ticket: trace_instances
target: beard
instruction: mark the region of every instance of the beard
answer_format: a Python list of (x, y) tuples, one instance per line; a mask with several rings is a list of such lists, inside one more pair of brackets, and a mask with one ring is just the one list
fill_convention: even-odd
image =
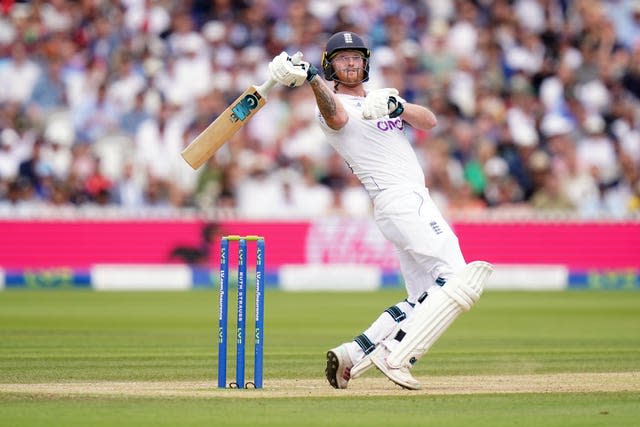
[(362, 83), (364, 79), (364, 69), (361, 67), (346, 67), (339, 70), (334, 73), (333, 80), (338, 82), (346, 86), (356, 86)]

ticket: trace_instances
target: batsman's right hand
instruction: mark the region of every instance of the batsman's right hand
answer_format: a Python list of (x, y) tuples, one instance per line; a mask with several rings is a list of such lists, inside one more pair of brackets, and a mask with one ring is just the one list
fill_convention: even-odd
[(384, 88), (370, 91), (365, 98), (363, 105), (363, 118), (367, 120), (378, 119), (389, 115), (390, 118), (394, 118), (400, 115), (404, 110), (403, 104), (405, 101), (399, 97), (399, 93), (397, 89), (393, 88)]
[(288, 87), (295, 87), (303, 85), (307, 78), (307, 71), (309, 67), (309, 63), (301, 60), (303, 54), (299, 52), (292, 56), (289, 56), (286, 52), (282, 52), (269, 63), (269, 72), (272, 79), (281, 84)]

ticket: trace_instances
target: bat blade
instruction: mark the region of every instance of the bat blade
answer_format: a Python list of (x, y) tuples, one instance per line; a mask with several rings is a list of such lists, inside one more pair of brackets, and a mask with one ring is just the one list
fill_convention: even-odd
[(266, 97), (261, 94), (256, 86), (251, 86), (242, 94), (182, 151), (181, 154), (184, 159), (193, 169), (197, 169), (203, 164), (242, 127), (266, 104)]

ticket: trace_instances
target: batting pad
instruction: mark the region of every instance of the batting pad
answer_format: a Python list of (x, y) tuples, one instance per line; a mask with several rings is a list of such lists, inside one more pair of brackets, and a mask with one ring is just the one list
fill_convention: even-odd
[(413, 314), (407, 327), (405, 336), (397, 345), (393, 346), (386, 362), (393, 368), (407, 366), (424, 355), (460, 314), (471, 309), (481, 296), (485, 283), (493, 270), (492, 264), (481, 261), (476, 261), (467, 265), (459, 275), (453, 275), (440, 290), (429, 295), (424, 302), (415, 307)]

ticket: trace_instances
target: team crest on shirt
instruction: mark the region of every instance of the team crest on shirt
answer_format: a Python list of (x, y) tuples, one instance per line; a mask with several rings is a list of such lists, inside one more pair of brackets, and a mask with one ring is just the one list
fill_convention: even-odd
[(434, 232), (436, 233), (434, 234), (440, 234), (443, 232), (442, 229), (438, 223), (434, 221), (433, 221), (429, 223), (429, 224)]

